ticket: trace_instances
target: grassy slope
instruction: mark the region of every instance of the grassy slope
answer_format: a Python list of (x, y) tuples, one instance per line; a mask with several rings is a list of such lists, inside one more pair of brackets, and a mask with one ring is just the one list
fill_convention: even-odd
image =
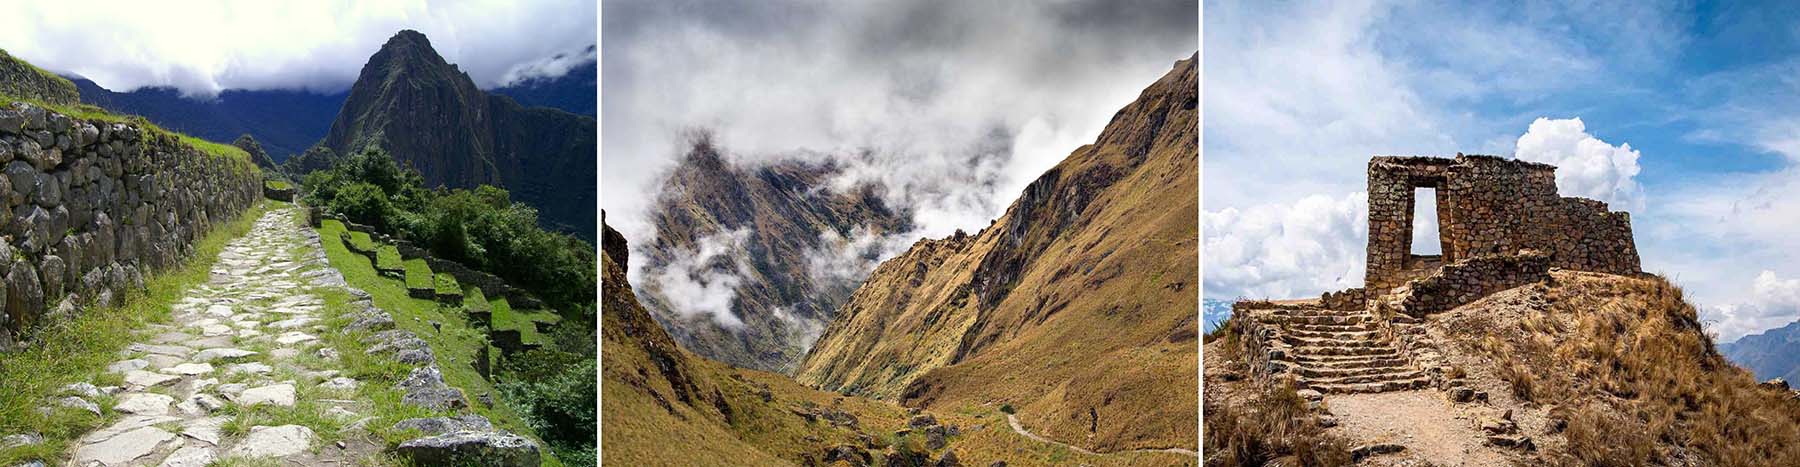
[(1543, 308), (1485, 308), (1485, 300), (1437, 317), (1453, 340), (1449, 353), (1481, 357), (1511, 388), (1512, 396), (1567, 423), (1565, 449), (1551, 451), (1551, 459), (1565, 464), (1634, 465), (1690, 461), (1702, 465), (1800, 465), (1800, 403), (1787, 391), (1759, 387), (1751, 374), (1719, 356), (1680, 289), (1659, 276), (1642, 278), (1558, 271), (1549, 287), (1525, 291), (1542, 295)]
[[(800, 406), (834, 407), (857, 416), (863, 431), (885, 443), (896, 442), (891, 434), (905, 425), (906, 410), (892, 403), (810, 389), (781, 374), (735, 368), (680, 350), (637, 303), (621, 269), (603, 253), (602, 392), (603, 462), (625, 465), (797, 465), (808, 456), (818, 456), (829, 446), (858, 443), (853, 432), (820, 422), (809, 423), (788, 410)], [(1003, 459), (1010, 466), (1068, 465), (1192, 465), (1192, 458), (1157, 453), (1090, 456), (1061, 447), (1031, 440), (1011, 431), (997, 405), (969, 405), (950, 410), (932, 411), (942, 424), (960, 426), (965, 434), (951, 439), (948, 449), (955, 450), (963, 465), (984, 466)], [(669, 355), (667, 367), (682, 372), (695, 384), (701, 399), (687, 405), (677, 400), (671, 381), (659, 369), (665, 367), (649, 348), (660, 348)], [(707, 397), (715, 392), (733, 414), (727, 419)], [(760, 393), (766, 386), (771, 399), (765, 402)]]
[[(474, 360), (477, 350), (488, 345), (485, 333), (469, 326), (460, 307), (444, 306), (433, 300), (409, 298), (404, 282), (380, 276), (366, 257), (350, 252), (339, 238), (345, 227), (334, 220), (325, 220), (319, 230), (327, 255), (334, 267), (342, 272), (349, 284), (369, 292), (377, 306), (391, 314), (398, 328), (409, 330), (430, 343), (447, 383), (463, 390), (470, 399), (471, 411), (489, 418), (497, 427), (535, 438), (535, 434), (510, 407), (500, 401), (491, 384), (479, 376), (469, 364)], [(398, 405), (399, 391), (386, 390), (367, 395), (382, 409), (378, 413), (382, 418), (368, 425), (394, 444), (408, 438), (408, 434), (383, 431), (399, 419), (421, 415), (419, 409)], [(363, 369), (361, 377), (379, 378), (363, 386), (370, 389), (389, 388), (406, 376), (406, 367), (376, 362), (354, 365)], [(362, 355), (360, 342), (343, 332), (326, 336), (337, 345), (348, 346), (351, 350), (339, 352), (344, 356)], [(495, 394), (496, 404), (490, 409), (472, 399), (482, 394)], [(557, 466), (562, 464), (545, 448), (546, 465)], [(441, 331), (432, 328), (432, 322), (441, 324)], [(343, 321), (329, 323), (339, 326), (348, 322)], [(329, 304), (337, 300), (327, 296)]]
[(169, 306), (181, 298), (187, 288), (206, 282), (218, 254), (228, 242), (248, 232), (253, 224), (270, 206), (266, 203), (253, 206), (235, 219), (219, 225), (196, 243), (194, 254), (179, 267), (147, 277), (146, 291), (125, 293), (121, 304), (108, 308), (87, 308), (78, 318), (50, 323), (35, 332), (33, 346), (0, 357), (0, 381), (5, 381), (5, 390), (0, 390), (0, 433), (39, 432), (47, 438), (47, 443), (26, 449), (0, 451), (0, 465), (13, 465), (32, 458), (58, 459), (69, 441), (115, 417), (106, 403), (105, 419), (72, 409), (62, 409), (45, 418), (36, 411), (44, 397), (54, 395), (61, 387), (75, 382), (116, 383), (120, 376), (103, 372), (106, 365), (118, 359), (118, 353), (135, 339), (133, 331), (151, 323), (164, 323), (170, 319)]

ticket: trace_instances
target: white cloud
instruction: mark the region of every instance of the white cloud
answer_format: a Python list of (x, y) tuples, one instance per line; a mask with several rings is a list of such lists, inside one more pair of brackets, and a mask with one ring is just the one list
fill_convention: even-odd
[(1579, 117), (1566, 119), (1552, 119), (1540, 117), (1531, 124), (1526, 133), (1517, 139), (1515, 154), (1517, 159), (1556, 165), (1556, 180), (1559, 192), (1565, 196), (1578, 196), (1608, 202), (1614, 210), (1636, 210), (1644, 207), (1641, 189), (1635, 179), (1640, 170), (1637, 161), (1641, 155), (1627, 143), (1613, 146), (1587, 133), (1584, 123)]
[(1774, 271), (1763, 270), (1753, 281), (1747, 301), (1718, 305), (1704, 309), (1701, 314), (1703, 320), (1707, 321), (1709, 331), (1717, 333), (1719, 342), (1733, 341), (1745, 335), (1788, 324), (1800, 317), (1800, 279), (1782, 279)]
[(1205, 275), (1204, 292), (1208, 297), (1224, 299), (1291, 298), (1313, 296), (1323, 292), (1362, 286), (1366, 256), (1367, 195), (1361, 191), (1341, 198), (1318, 195), (1308, 196), (1291, 205), (1260, 205), (1244, 209), (1230, 208), (1202, 214), (1203, 256)]
[(673, 259), (662, 268), (632, 268), (637, 276), (631, 279), (638, 287), (653, 291), (665, 299), (671, 310), (684, 317), (706, 316), (730, 329), (742, 328), (743, 322), (731, 309), (746, 269), (742, 263), (745, 243), (751, 232), (746, 228), (704, 236), (696, 241), (697, 248), (689, 251), (675, 251)]
[(823, 332), (825, 324), (818, 321), (795, 316), (789, 312), (786, 308), (777, 306), (772, 308), (773, 316), (785, 324), (783, 328), (789, 331), (788, 338), (792, 344), (801, 349), (810, 349)]
[(0, 0), (0, 48), (51, 71), (76, 73), (118, 92), (145, 86), (175, 86), (187, 95), (211, 96), (225, 89), (282, 89), (341, 90), (353, 82), (364, 63), (391, 35), (404, 28), (426, 33), (436, 50), (485, 88), (502, 84), (520, 68), (559, 54), (579, 55), (596, 40), (595, 1), (559, 0), (524, 2), (493, 0), (434, 2), (423, 0), (348, 0), (245, 2), (226, 0), (198, 0), (172, 4), (161, 2), (49, 2), (30, 0)]
[(804, 253), (808, 266), (807, 270), (815, 282), (826, 284), (841, 284), (854, 285), (861, 282), (883, 261), (906, 251), (918, 237), (908, 233), (898, 233), (880, 234), (858, 226), (846, 237), (829, 230), (821, 233), (819, 237), (821, 248), (810, 248)]
[(1168, 0), (1125, 8), (1099, 1), (1035, 2), (833, 2), (777, 1), (730, 4), (673, 0), (608, 2), (603, 13), (602, 68), (602, 204), (621, 225), (641, 223), (658, 173), (686, 150), (679, 135), (685, 127), (714, 129), (721, 144), (746, 160), (794, 157), (837, 158), (848, 165), (848, 181), (880, 181), (895, 207), (912, 207), (921, 235), (944, 236), (959, 228), (974, 231), (999, 215), (1030, 181), (1084, 143), (1091, 142), (1117, 110), (1197, 48), (1192, 1)]

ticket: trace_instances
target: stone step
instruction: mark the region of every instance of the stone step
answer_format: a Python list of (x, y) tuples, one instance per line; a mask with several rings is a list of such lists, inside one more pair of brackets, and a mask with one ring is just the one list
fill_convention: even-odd
[(1352, 355), (1359, 356), (1390, 355), (1395, 354), (1396, 350), (1391, 346), (1367, 347), (1333, 346), (1320, 346), (1306, 345), (1304, 346), (1295, 346), (1290, 354), (1298, 356)]
[(1360, 324), (1373, 322), (1373, 318), (1367, 315), (1359, 316), (1346, 316), (1342, 315), (1324, 316), (1279, 316), (1273, 316), (1265, 317), (1264, 322), (1274, 322), (1292, 325), (1295, 324)]
[(1285, 342), (1295, 346), (1340, 347), (1391, 347), (1390, 343), (1383, 340), (1369, 339), (1312, 338), (1288, 335), (1280, 338)]
[(1324, 379), (1395, 374), (1409, 372), (1417, 374), (1417, 370), (1407, 370), (1400, 366), (1371, 366), (1349, 367), (1331, 367), (1307, 365), (1300, 365), (1295, 368), (1297, 374), (1303, 377), (1318, 380)]
[(1357, 383), (1345, 384), (1323, 383), (1303, 383), (1309, 388), (1326, 394), (1371, 393), (1417, 389), (1429, 386), (1429, 379), (1424, 376), (1410, 379), (1372, 383)]
[(1422, 377), (1422, 373), (1416, 370), (1408, 369), (1389, 369), (1388, 371), (1354, 375), (1330, 377), (1302, 378), (1307, 384), (1342, 385), (1410, 380), (1410, 379)]
[(1346, 324), (1322, 324), (1294, 323), (1296, 324), (1286, 324), (1285, 329), (1289, 331), (1332, 332), (1364, 332), (1377, 330), (1374, 323)]
[(1293, 356), (1295, 364), (1317, 367), (1348, 368), (1395, 367), (1407, 365), (1407, 361), (1396, 352), (1391, 354), (1365, 355), (1336, 355), (1314, 356)]
[(1320, 331), (1301, 329), (1288, 329), (1287, 334), (1291, 336), (1307, 338), (1317, 338), (1340, 339), (1355, 340), (1374, 339), (1379, 337), (1379, 333), (1373, 330), (1345, 331)]

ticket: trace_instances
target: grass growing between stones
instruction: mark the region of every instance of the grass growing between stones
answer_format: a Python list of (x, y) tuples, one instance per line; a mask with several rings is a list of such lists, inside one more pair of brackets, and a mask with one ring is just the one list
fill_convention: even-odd
[[(327, 219), (318, 230), (328, 258), (350, 286), (362, 289), (372, 295), (374, 304), (392, 315), (397, 328), (411, 331), (429, 343), (438, 360), (438, 365), (447, 383), (464, 391), (470, 406), (468, 411), (486, 417), (498, 428), (529, 437), (538, 442), (547, 467), (563, 465), (523, 420), (507, 405), (501, 402), (491, 383), (479, 376), (471, 365), (478, 350), (488, 346), (485, 333), (470, 326), (464, 318), (462, 307), (443, 305), (433, 300), (408, 297), (408, 283), (381, 276), (367, 259), (348, 250), (339, 236), (344, 230), (343, 223)], [(344, 375), (360, 380), (359, 398), (370, 403), (372, 419), (365, 427), (392, 446), (418, 435), (412, 432), (398, 432), (390, 429), (395, 422), (408, 418), (448, 415), (401, 403), (402, 392), (394, 387), (409, 374), (411, 367), (382, 356), (366, 355), (367, 345), (360, 341), (368, 332), (333, 332), (321, 337), (326, 347), (336, 348)], [(330, 329), (341, 329), (355, 318), (350, 315), (350, 296), (340, 291), (320, 290), (319, 294), (325, 298), (326, 327)], [(489, 408), (477, 399), (484, 394), (492, 395), (496, 403)], [(426, 287), (430, 287), (430, 275), (426, 275)]]
[(206, 282), (219, 254), (228, 242), (247, 233), (258, 218), (272, 207), (267, 201), (252, 206), (235, 219), (218, 225), (196, 243), (193, 255), (173, 269), (147, 276), (144, 291), (130, 291), (121, 295), (119, 304), (108, 308), (86, 307), (76, 318), (48, 323), (29, 334), (30, 346), (0, 356), (0, 380), (5, 382), (5, 390), (0, 391), (0, 435), (35, 432), (45, 437), (45, 443), (24, 448), (0, 451), (0, 465), (14, 465), (30, 459), (58, 460), (70, 441), (112, 419), (110, 400), (96, 400), (106, 416), (95, 416), (79, 409), (59, 408), (47, 415), (37, 412), (45, 397), (57, 395), (65, 385), (80, 382), (91, 382), (97, 385), (117, 385), (123, 383), (118, 374), (105, 373), (105, 366), (119, 358), (119, 352), (136, 338), (133, 331), (152, 323), (164, 323), (170, 319), (170, 305), (180, 299), (188, 288)]

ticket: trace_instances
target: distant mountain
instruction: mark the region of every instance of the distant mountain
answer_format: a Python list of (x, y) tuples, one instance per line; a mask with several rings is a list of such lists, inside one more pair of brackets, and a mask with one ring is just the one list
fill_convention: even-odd
[(323, 94), (293, 90), (227, 90), (210, 100), (183, 97), (177, 89), (170, 87), (148, 87), (122, 93), (108, 90), (85, 78), (70, 77), (79, 90), (82, 102), (98, 106), (116, 113), (139, 115), (164, 128), (192, 135), (211, 141), (226, 142), (247, 134), (255, 138), (274, 161), (281, 162), (317, 143), (325, 134), (344, 101), (346, 93)]
[(424, 34), (406, 29), (398, 33), (369, 58), (320, 145), (338, 155), (353, 153), (370, 145), (378, 145), (402, 163), (419, 170), (427, 185), (470, 188), (485, 183), (510, 190), (513, 198), (539, 209), (542, 225), (594, 241), (597, 130), (594, 118), (545, 107), (524, 107), (509, 97), (483, 92), (455, 65), (447, 63), (432, 47)]
[(1760, 381), (1780, 377), (1791, 383), (1800, 383), (1800, 320), (1785, 326), (1768, 330), (1758, 334), (1745, 336), (1733, 342), (1716, 345), (1718, 350), (1729, 360), (1753, 372)]
[(66, 105), (76, 103), (79, 97), (76, 89), (69, 81), (12, 56), (0, 49), (0, 95), (22, 98), (38, 99), (49, 103)]
[(1232, 306), (1234, 302), (1230, 301), (1204, 298), (1202, 300), (1202, 308), (1203, 312), (1202, 316), (1203, 332), (1210, 333), (1220, 324), (1232, 315)]
[(979, 233), (918, 241), (910, 250), (881, 264), (838, 311), (836, 318), (800, 364), (795, 379), (821, 390), (897, 401), (906, 406), (942, 410), (1004, 403), (1016, 408), (1019, 421), (1044, 436), (1094, 451), (1197, 446), (1198, 342), (1197, 252), (1198, 66), (1196, 57), (1182, 60), (1116, 114), (1094, 143), (1082, 146), (1030, 184), (1001, 217)]
[[(535, 78), (521, 81), (508, 86), (492, 89), (491, 93), (507, 96), (512, 98), (520, 104), (529, 107), (549, 107), (592, 117), (597, 115), (597, 92), (598, 88), (596, 60), (589, 60), (572, 68), (564, 75), (554, 78)], [(594, 47), (590, 46), (587, 52), (592, 53)]]
[[(784, 372), (800, 359), (872, 267), (878, 252), (857, 246), (874, 247), (872, 239), (911, 230), (909, 214), (888, 207), (874, 187), (865, 186), (840, 192), (827, 188), (840, 169), (833, 165), (790, 160), (745, 166), (726, 161), (709, 141), (699, 141), (662, 181), (651, 216), (657, 236), (643, 248), (643, 278), (638, 285), (639, 298), (679, 343), (694, 353), (739, 367)], [(709, 310), (729, 316), (699, 313), (692, 275), (709, 275), (713, 286), (727, 286), (728, 310)]]

